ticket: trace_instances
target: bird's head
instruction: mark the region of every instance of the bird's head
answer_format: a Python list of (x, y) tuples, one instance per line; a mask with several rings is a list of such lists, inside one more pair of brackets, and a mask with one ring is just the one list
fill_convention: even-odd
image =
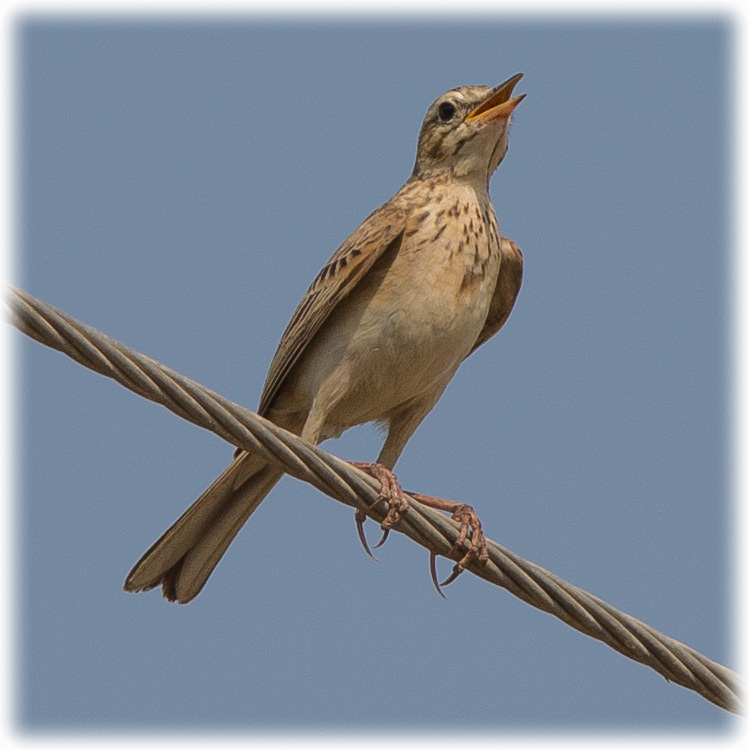
[(446, 172), (459, 176), (488, 181), (507, 151), (507, 136), (512, 113), (526, 94), (512, 98), (512, 92), (523, 74), (517, 74), (497, 87), (479, 86), (460, 87), (449, 91), (438, 98), (427, 111), (419, 136), (414, 176), (424, 176)]

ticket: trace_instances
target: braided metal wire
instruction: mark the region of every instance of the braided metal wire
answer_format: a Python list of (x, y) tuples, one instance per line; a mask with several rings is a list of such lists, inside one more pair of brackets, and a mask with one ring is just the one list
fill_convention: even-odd
[[(160, 404), (189, 421), (211, 431), (236, 446), (258, 452), (296, 478), (308, 482), (337, 501), (361, 510), (379, 522), (386, 516), (379, 504), (374, 506), (380, 483), (361, 471), (146, 356), (128, 348), (95, 329), (84, 324), (9, 284), (6, 300), (11, 322), (21, 331), (41, 343), (63, 352), (84, 366), (109, 377), (142, 396)], [(668, 680), (694, 691), (725, 710), (740, 713), (743, 682), (737, 674), (682, 643), (663, 634), (488, 539), (489, 560), (484, 567), (471, 562), (466, 570), (503, 588), (533, 606), (551, 614), (588, 636), (598, 639), (625, 656), (654, 669)], [(409, 509), (395, 528), (432, 552), (459, 560), (461, 553), (452, 551), (459, 534), (458, 523), (408, 497)]]

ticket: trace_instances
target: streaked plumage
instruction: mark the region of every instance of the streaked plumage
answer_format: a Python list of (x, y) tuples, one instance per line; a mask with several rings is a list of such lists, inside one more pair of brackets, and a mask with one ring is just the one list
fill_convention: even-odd
[[(390, 470), (417, 426), (432, 408), (463, 359), (497, 332), (511, 311), (522, 280), (522, 257), (515, 243), (501, 237), (488, 191), (489, 179), (505, 155), (510, 115), (523, 97), (510, 98), (519, 75), (498, 87), (463, 87), (447, 92), (430, 106), (420, 131), (416, 164), (409, 180), (389, 201), (372, 213), (332, 256), (310, 286), (288, 324), (269, 369), (258, 410), (261, 415), (315, 444), (364, 422), (375, 421), (387, 428), (387, 436), (377, 462)], [(237, 532), (283, 474), (258, 457), (238, 450), (232, 464), (142, 557), (125, 580), (126, 591), (146, 590), (160, 584), (167, 599), (185, 602), (196, 596)]]

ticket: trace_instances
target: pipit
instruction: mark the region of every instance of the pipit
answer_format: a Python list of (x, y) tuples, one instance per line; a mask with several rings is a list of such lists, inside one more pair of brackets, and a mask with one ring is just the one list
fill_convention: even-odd
[[(283, 334), (266, 379), (257, 413), (315, 445), (356, 425), (374, 421), (388, 431), (376, 463), (355, 464), (380, 480), (389, 511), (382, 527), (390, 528), (408, 507), (392, 470), (410, 436), (436, 403), (462, 361), (500, 329), (511, 312), (522, 281), (522, 254), (512, 241), (501, 237), (488, 190), (489, 180), (506, 154), (511, 115), (525, 95), (511, 98), (521, 73), (497, 87), (471, 86), (450, 90), (430, 105), (420, 131), (414, 172), (400, 190), (361, 224), (326, 263), (305, 294)], [(161, 584), (165, 598), (184, 603), (197, 596), (231, 541), (283, 474), (257, 455), (238, 449), (231, 464), (197, 500), (140, 558), (123, 585), (127, 591), (147, 590)], [(461, 539), (471, 538), (468, 557), (486, 557), (480, 523), (470, 506), (414, 494), (418, 500), (450, 512), (461, 522)]]

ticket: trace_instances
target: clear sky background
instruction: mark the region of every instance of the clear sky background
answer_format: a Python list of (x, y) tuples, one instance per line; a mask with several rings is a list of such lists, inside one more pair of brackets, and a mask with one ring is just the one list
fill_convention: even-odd
[[(31, 293), (252, 409), (282, 330), (309, 282), (336, 247), (410, 176), (421, 119), (432, 100), (454, 85), (499, 83), (520, 70), (527, 98), (514, 115), (508, 155), (490, 186), (502, 232), (517, 241), (525, 255), (525, 283), (505, 330), (468, 360), (405, 450), (396, 470), (404, 487), (474, 503), (489, 537), (722, 663), (733, 666), (730, 354), (732, 25), (727, 17), (609, 20), (482, 17), (457, 21), (271, 21), (245, 16), (210, 20), (23, 20), (17, 25), (18, 283)], [(515, 731), (729, 729), (730, 716), (707, 701), (467, 574), (438, 597), (429, 580), (427, 552), (394, 533), (373, 564), (358, 545), (351, 510), (286, 477), (239, 535), (199, 598), (185, 607), (169, 604), (157, 593), (126, 595), (121, 582), (136, 559), (227, 464), (231, 446), (18, 333), (15, 347), (19, 393), (17, 704), (19, 726), (29, 730), (146, 729)], [(347, 459), (373, 460), (382, 438), (366, 426), (324, 446)]]

